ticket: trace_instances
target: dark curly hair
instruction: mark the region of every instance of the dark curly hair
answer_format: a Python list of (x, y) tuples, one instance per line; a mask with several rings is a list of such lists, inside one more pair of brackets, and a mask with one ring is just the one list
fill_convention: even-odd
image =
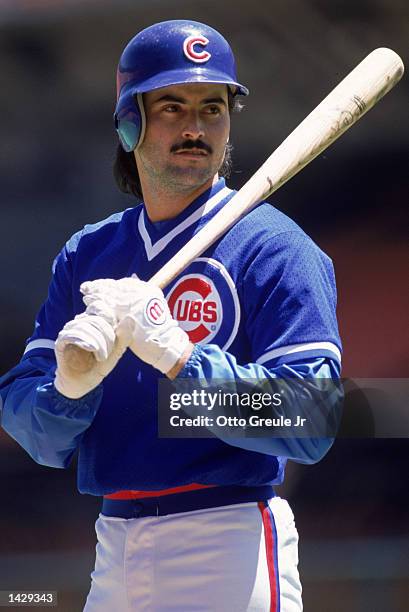
[[(120, 191), (124, 193), (133, 195), (139, 199), (143, 199), (139, 175), (133, 151), (127, 154), (119, 143), (116, 150), (116, 155), (113, 166), (113, 172), (116, 183)], [(219, 175), (226, 178), (230, 176), (232, 165), (232, 145), (227, 143), (224, 160), (219, 170)], [(228, 105), (230, 113), (236, 112), (240, 112), (243, 108), (242, 104), (238, 98), (233, 96), (229, 90), (228, 95)]]

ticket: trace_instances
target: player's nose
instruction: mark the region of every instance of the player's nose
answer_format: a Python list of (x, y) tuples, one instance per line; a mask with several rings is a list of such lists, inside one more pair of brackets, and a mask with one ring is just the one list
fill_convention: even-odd
[(191, 140), (197, 140), (204, 137), (204, 129), (203, 124), (199, 115), (195, 113), (189, 114), (189, 116), (183, 128), (182, 133), (183, 138)]

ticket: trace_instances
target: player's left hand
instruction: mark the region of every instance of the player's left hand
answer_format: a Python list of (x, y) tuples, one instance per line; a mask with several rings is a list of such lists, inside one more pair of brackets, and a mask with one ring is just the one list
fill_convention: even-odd
[(81, 291), (84, 296), (84, 301), (87, 306), (86, 313), (102, 316), (115, 316), (118, 323), (126, 319), (133, 326), (132, 341), (129, 348), (142, 360), (166, 374), (170, 372), (179, 361), (190, 344), (188, 336), (173, 318), (161, 289), (147, 282), (132, 277), (117, 280), (109, 279), (102, 279), (86, 282), (81, 285)]

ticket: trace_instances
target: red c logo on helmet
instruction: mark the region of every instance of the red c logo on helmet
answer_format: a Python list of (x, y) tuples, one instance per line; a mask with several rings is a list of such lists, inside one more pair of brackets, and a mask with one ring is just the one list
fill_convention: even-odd
[(195, 51), (195, 45), (199, 45), (206, 46), (210, 41), (205, 37), (200, 35), (196, 36), (188, 36), (184, 41), (183, 46), (183, 50), (186, 57), (190, 60), (196, 63), (202, 63), (208, 61), (212, 55), (210, 53), (204, 50), (200, 51)]

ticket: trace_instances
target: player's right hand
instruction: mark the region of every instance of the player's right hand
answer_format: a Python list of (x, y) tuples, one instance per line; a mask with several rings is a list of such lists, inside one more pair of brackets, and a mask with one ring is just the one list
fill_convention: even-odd
[[(112, 371), (132, 340), (132, 329), (130, 329), (130, 322), (126, 319), (115, 326), (105, 317), (84, 313), (77, 316), (66, 324), (59, 334), (55, 346), (57, 365), (54, 386), (62, 395), (72, 399), (77, 399), (83, 396), (99, 385), (106, 376)], [(75, 361), (72, 357), (72, 346), (77, 346), (89, 353), (89, 366), (85, 372), (83, 367), (77, 368)]]
[(110, 279), (100, 279), (83, 283), (80, 288), (84, 296), (83, 300), (87, 307), (86, 312), (123, 322), (128, 321), (133, 337), (130, 343), (130, 349), (138, 358), (165, 374), (170, 373), (180, 361), (185, 352), (193, 348), (186, 333), (172, 316), (162, 290), (149, 282), (145, 282), (134, 276), (116, 280)]

